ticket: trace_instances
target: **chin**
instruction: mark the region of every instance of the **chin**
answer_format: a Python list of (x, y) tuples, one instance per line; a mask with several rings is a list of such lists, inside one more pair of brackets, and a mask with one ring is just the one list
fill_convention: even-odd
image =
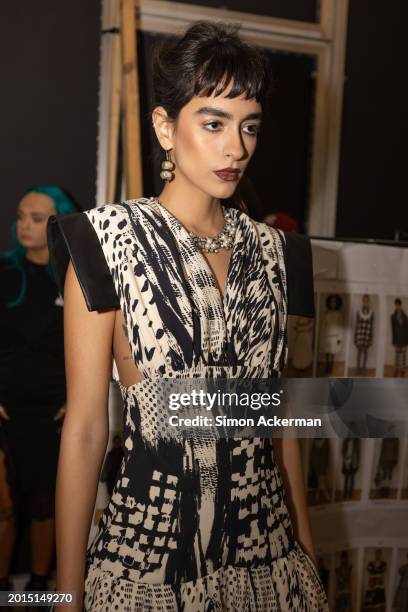
[(26, 240), (19, 238), (18, 239), (18, 240), (22, 246), (26, 247), (27, 248), (32, 246), (32, 244), (30, 240)]
[(231, 184), (227, 184), (219, 186), (217, 190), (214, 190), (213, 198), (214, 197), (216, 197), (222, 199), (226, 199), (232, 197), (234, 193), (236, 190), (238, 182), (235, 182)]

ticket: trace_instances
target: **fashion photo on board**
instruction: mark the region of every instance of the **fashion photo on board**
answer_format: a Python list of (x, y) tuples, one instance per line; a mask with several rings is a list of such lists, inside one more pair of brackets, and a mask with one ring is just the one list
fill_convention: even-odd
[(308, 473), (307, 471), (308, 500), (311, 506), (313, 505), (331, 503), (332, 499), (333, 484), (331, 449), (330, 438), (312, 438), (308, 440), (309, 444)]
[(289, 335), (288, 356), (287, 365), (285, 369), (284, 376), (289, 377), (311, 377), (313, 373), (313, 360), (314, 354), (313, 350), (314, 340), (314, 320), (309, 317), (292, 317), (289, 323)]
[(400, 296), (387, 296), (387, 309), (388, 313), (387, 330), (387, 338), (384, 362), (384, 377), (405, 377), (407, 373), (408, 326), (408, 297)]
[(362, 612), (386, 612), (386, 604), (389, 581), (389, 562), (391, 555), (391, 549), (375, 548), (377, 549), (366, 549), (364, 558), (365, 576), (365, 580), (363, 590), (363, 597)]
[(336, 499), (339, 501), (349, 501), (361, 499), (361, 487), (356, 487), (356, 478), (361, 466), (361, 459), (364, 455), (361, 451), (361, 447), (364, 441), (359, 438), (354, 438), (346, 437), (341, 442), (341, 463), (340, 461), (343, 485), (341, 490), (336, 490)]
[(321, 312), (319, 330), (319, 349), (318, 376), (340, 376), (344, 375), (345, 365), (345, 336), (346, 332), (345, 325), (345, 302), (346, 296), (335, 293), (326, 296), (322, 295)]
[(353, 306), (357, 308), (354, 315), (353, 344), (352, 350), (349, 359), (348, 376), (375, 376), (376, 368), (376, 360), (377, 356), (376, 352), (377, 336), (376, 332), (377, 320), (378, 315), (375, 315), (375, 309), (377, 305), (377, 296), (372, 296), (365, 294), (361, 296), (354, 296)]
[(335, 593), (334, 612), (352, 612), (355, 608), (355, 586), (353, 578), (354, 573), (353, 572), (356, 562), (356, 550), (343, 550), (335, 554)]
[(408, 608), (408, 552), (407, 548), (399, 551), (397, 566), (396, 586), (393, 597), (392, 608), (392, 612), (405, 612)]
[(375, 488), (371, 488), (370, 497), (377, 498), (397, 498), (397, 486), (399, 471), (401, 467), (400, 458), (400, 438), (387, 437), (380, 440), (376, 440), (374, 462), (374, 483)]

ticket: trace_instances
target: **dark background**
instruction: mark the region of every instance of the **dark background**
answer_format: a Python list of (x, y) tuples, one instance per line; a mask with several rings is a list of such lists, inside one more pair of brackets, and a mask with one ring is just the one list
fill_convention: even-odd
[(1, 175), (0, 188), (1, 215), (0, 220), (0, 251), (10, 246), (9, 234), (18, 201), (27, 188), (38, 183), (57, 183), (69, 190), (85, 209), (95, 205), (97, 122), (99, 69), (100, 0), (36, 0), (35, 2), (16, 0), (12, 2), (1, 2), (0, 11), (1, 34), (0, 39), (1, 76), (0, 115), (2, 125), (0, 143)]
[(408, 230), (407, 148), (408, 132), (407, 111), (408, 107), (406, 62), (408, 53), (406, 27), (408, 16), (408, 4), (402, 0), (384, 3), (379, 0), (351, 0), (349, 16), (342, 132), (336, 236), (394, 238), (394, 231), (398, 229)]
[[(0, 41), (2, 88), (0, 111), (2, 119), (2, 135), (0, 142), (2, 177), (0, 188), (1, 205), (0, 250), (10, 247), (9, 230), (19, 197), (30, 185), (43, 182), (55, 182), (68, 189), (85, 209), (95, 204), (99, 53), (100, 9), (98, 0), (56, 2), (52, 0), (1, 3), (0, 18), (3, 26)], [(337, 218), (337, 236), (342, 237), (393, 238), (395, 230), (408, 228), (405, 143), (408, 135), (406, 84), (406, 8), (402, 0), (388, 4), (375, 0), (350, 2)], [(275, 113), (248, 173), (256, 182), (266, 210), (286, 210), (302, 221), (305, 213), (312, 118), (309, 113), (314, 95), (313, 61), (308, 57), (271, 53), (277, 82)], [(196, 4), (219, 6), (302, 20), (315, 18), (317, 0), (239, 0), (219, 2), (202, 0)], [(157, 168), (150, 158), (151, 128), (143, 128), (145, 151), (145, 193), (157, 192)], [(141, 62), (145, 62), (150, 35), (142, 34)], [(147, 104), (148, 77), (141, 93), (142, 104)]]

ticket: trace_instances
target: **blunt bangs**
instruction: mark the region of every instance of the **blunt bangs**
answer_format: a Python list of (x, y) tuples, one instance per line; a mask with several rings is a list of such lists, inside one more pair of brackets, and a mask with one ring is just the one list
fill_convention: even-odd
[(220, 44), (216, 52), (204, 65), (198, 73), (193, 86), (194, 95), (201, 96), (218, 96), (223, 94), (232, 82), (231, 90), (226, 97), (235, 98), (245, 93), (245, 99), (255, 99), (263, 105), (265, 102), (267, 85), (266, 80), (266, 71), (263, 63), (246, 52), (228, 47), (223, 50)]
[(176, 121), (181, 109), (195, 96), (207, 97), (222, 95), (232, 82), (232, 86), (226, 97), (233, 98), (244, 95), (246, 99), (256, 99), (261, 105), (263, 109), (268, 105), (272, 88), (272, 78), (268, 56), (262, 49), (249, 44), (237, 35), (241, 25), (219, 22), (197, 21), (180, 38), (170, 37), (160, 42), (155, 48), (152, 59), (153, 79), (153, 93), (151, 103), (151, 110), (157, 106), (164, 106), (170, 120)]

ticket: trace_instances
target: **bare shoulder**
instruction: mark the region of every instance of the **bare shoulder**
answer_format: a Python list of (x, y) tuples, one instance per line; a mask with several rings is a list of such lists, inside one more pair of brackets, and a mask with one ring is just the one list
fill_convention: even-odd
[(106, 407), (112, 370), (112, 352), (113, 334), (116, 314), (116, 310), (96, 311), (89, 311), (79, 282), (71, 261), (68, 266), (65, 282), (64, 297), (64, 333), (65, 357), (69, 406), (77, 414), (76, 406), (80, 406), (80, 418), (85, 421), (90, 415), (104, 411)]
[(87, 306), (84, 294), (79, 280), (74, 268), (72, 261), (70, 261), (68, 265), (65, 279), (64, 292), (64, 307), (65, 319), (68, 315), (77, 319), (83, 318), (89, 321), (93, 320), (98, 321), (102, 324), (102, 321), (107, 322), (112, 321), (112, 331), (116, 310), (112, 309), (102, 310), (89, 310)]

